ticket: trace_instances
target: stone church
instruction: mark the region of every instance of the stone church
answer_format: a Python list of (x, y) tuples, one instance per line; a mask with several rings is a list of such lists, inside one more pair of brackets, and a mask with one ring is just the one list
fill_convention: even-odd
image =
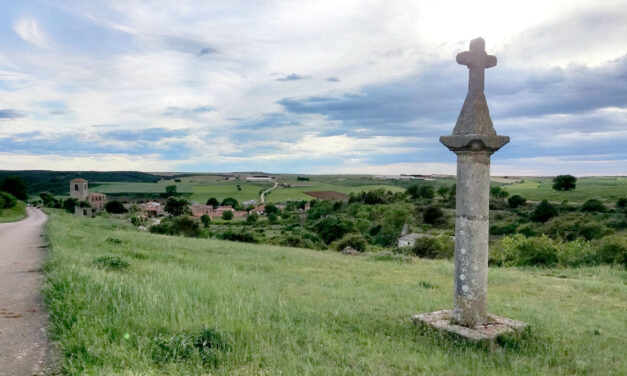
[(88, 190), (88, 181), (81, 178), (77, 178), (70, 181), (70, 197), (76, 199), (80, 201), (85, 201), (89, 203), (91, 207), (99, 211), (104, 210), (107, 200), (107, 195), (100, 193), (90, 193)]

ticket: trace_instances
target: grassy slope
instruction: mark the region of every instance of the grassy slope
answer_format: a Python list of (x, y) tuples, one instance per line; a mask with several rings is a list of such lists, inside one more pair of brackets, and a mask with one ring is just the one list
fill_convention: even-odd
[(22, 220), (26, 217), (26, 205), (22, 202), (18, 202), (16, 206), (10, 209), (0, 209), (0, 223), (14, 222)]
[[(624, 271), (607, 268), (565, 270), (566, 280), (510, 269), (490, 269), (490, 312), (531, 323), (531, 337), (495, 352), (420, 332), (408, 320), (411, 314), (446, 308), (451, 306), (452, 266), (451, 262), (417, 260), (412, 264), (376, 261), (369, 257), (342, 256), (336, 253), (235, 243), (213, 240), (175, 238), (137, 232), (109, 219), (80, 219), (56, 211), (47, 225), (51, 246), (46, 293), (56, 340), (60, 342), (67, 374), (178, 375), (354, 375), (365, 374), (388, 375), (413, 374), (472, 375), (584, 374), (609, 375), (625, 372), (624, 357), (627, 301)], [(233, 349), (220, 358), (216, 369), (203, 368), (198, 358), (159, 365), (150, 355), (154, 332), (174, 333), (203, 327), (218, 328), (227, 338)], [(92, 260), (101, 255), (119, 255), (132, 264), (127, 271), (108, 271), (96, 268)], [(117, 245), (106, 241), (109, 236), (123, 240)]]
[(614, 203), (618, 197), (627, 196), (627, 178), (623, 177), (586, 177), (577, 179), (577, 186), (575, 190), (566, 192), (557, 191), (552, 189), (552, 178), (524, 178), (524, 182), (505, 186), (506, 190), (511, 194), (518, 194), (530, 200), (539, 201), (546, 198), (550, 201), (560, 201), (567, 200), (581, 203), (590, 198), (597, 198), (606, 200)]

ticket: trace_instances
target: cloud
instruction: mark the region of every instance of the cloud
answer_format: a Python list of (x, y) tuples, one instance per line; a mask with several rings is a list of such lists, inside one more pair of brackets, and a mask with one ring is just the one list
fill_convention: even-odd
[(157, 141), (168, 138), (178, 138), (186, 136), (190, 133), (186, 130), (173, 130), (165, 128), (146, 128), (148, 129), (134, 130), (116, 130), (107, 132), (101, 135), (110, 139), (122, 141)]
[(276, 81), (286, 82), (289, 81), (296, 81), (306, 79), (310, 77), (300, 75), (295, 73), (293, 73), (281, 78), (277, 78)]
[(21, 118), (25, 116), (25, 115), (15, 110), (11, 109), (1, 109), (0, 112), (0, 120), (11, 120)]
[(339, 78), (335, 77), (327, 77), (325, 80), (329, 82), (338, 82), (340, 81)]
[(15, 21), (13, 25), (13, 30), (24, 40), (39, 47), (47, 47), (50, 45), (50, 41), (47, 35), (40, 28), (38, 23), (35, 19), (28, 17), (23, 17)]
[(193, 117), (202, 114), (216, 111), (215, 107), (208, 105), (199, 106), (195, 107), (187, 108), (172, 106), (167, 108), (163, 113), (164, 116), (175, 117)]
[(209, 47), (202, 47), (197, 54), (197, 56), (201, 56), (208, 55), (212, 54), (217, 53), (217, 50), (213, 48)]

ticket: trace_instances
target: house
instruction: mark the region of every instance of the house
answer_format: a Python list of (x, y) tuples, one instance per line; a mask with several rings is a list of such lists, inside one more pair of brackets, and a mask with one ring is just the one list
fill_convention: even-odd
[(406, 222), (403, 226), (401, 233), (397, 241), (397, 245), (399, 248), (408, 247), (414, 247), (416, 239), (430, 236), (428, 234), (412, 233), (409, 232), (409, 227)]
[(191, 209), (192, 214), (195, 218), (199, 218), (203, 216), (203, 215), (207, 215), (211, 216), (211, 215), (215, 210), (212, 205), (205, 205), (197, 204), (199, 205), (194, 205), (190, 206), (190, 211)]
[(249, 206), (253, 206), (257, 205), (257, 200), (253, 199), (250, 200), (242, 202), (242, 205), (245, 207)]
[(253, 182), (269, 182), (273, 180), (273, 178), (269, 176), (263, 175), (252, 175), (254, 176), (250, 176), (246, 177), (246, 181)]
[(154, 202), (150, 202), (139, 204), (138, 206), (146, 215), (148, 217), (156, 217), (165, 215), (165, 213), (164, 206), (159, 203), (160, 202), (156, 202), (152, 201)]

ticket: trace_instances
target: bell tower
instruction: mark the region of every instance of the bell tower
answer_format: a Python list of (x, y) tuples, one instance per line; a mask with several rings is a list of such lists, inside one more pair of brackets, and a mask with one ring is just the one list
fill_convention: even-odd
[(77, 178), (70, 181), (70, 197), (76, 199), (80, 201), (86, 201), (88, 196), (88, 181), (80, 178)]

